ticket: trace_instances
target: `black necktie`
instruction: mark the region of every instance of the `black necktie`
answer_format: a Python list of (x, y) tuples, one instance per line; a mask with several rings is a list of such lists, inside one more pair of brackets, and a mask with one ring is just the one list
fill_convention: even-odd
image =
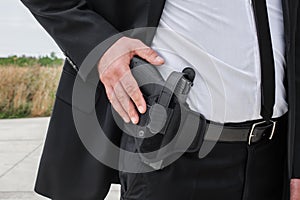
[(272, 117), (273, 113), (273, 109), (275, 101), (275, 76), (274, 61), (272, 45), (268, 15), (266, 0), (253, 0), (253, 5), (256, 23), (258, 39), (260, 52), (261, 70), (261, 113), (260, 113), (264, 120), (269, 121)]

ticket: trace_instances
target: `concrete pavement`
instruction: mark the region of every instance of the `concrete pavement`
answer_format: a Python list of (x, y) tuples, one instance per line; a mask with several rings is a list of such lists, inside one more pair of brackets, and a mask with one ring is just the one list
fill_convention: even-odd
[[(33, 192), (33, 188), (39, 160), (43, 146), (46, 130), (49, 122), (49, 118), (29, 118), (25, 119), (10, 119), (0, 120), (0, 200), (44, 200), (48, 199), (38, 195)], [(113, 185), (106, 200), (119, 200), (119, 185)]]

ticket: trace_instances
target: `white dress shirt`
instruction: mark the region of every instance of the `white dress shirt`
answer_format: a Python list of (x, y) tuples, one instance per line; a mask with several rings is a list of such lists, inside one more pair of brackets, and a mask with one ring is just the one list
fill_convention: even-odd
[[(187, 66), (193, 67), (196, 71), (196, 77), (187, 101), (192, 109), (203, 114), (207, 119), (219, 122), (241, 122), (249, 120), (260, 119), (261, 97), (261, 73), (259, 51), (254, 15), (251, 0), (166, 0), (165, 6), (160, 20), (159, 27), (152, 44), (152, 48), (156, 49), (161, 56), (165, 59), (166, 63), (158, 68), (165, 79), (174, 70), (180, 71)], [(278, 117), (284, 114), (287, 110), (287, 103), (285, 99), (286, 94), (283, 83), (285, 66), (284, 49), (284, 35), (283, 18), (281, 0), (267, 0), (267, 2), (275, 62), (276, 96), (273, 117)], [(170, 34), (160, 30), (160, 28), (169, 30), (176, 34), (174, 37)]]

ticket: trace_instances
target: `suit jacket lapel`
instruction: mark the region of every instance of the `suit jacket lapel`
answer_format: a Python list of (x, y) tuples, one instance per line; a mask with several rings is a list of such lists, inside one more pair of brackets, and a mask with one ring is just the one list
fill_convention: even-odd
[(149, 0), (149, 4), (148, 21), (148, 26), (151, 27), (157, 27), (163, 10), (165, 2), (165, 0)]

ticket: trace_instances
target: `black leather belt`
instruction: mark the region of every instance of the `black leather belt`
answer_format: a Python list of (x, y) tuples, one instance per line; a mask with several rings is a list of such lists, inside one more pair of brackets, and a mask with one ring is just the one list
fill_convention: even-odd
[(272, 140), (276, 131), (276, 129), (285, 124), (286, 119), (288, 114), (284, 114), (284, 115), (278, 118), (273, 119), (269, 122), (259, 119), (260, 120), (255, 120), (239, 123), (228, 123), (222, 124), (210, 121), (200, 117), (200, 124), (195, 138), (192, 143), (186, 151), (187, 152), (194, 152), (199, 150), (204, 141), (225, 142), (244, 142), (250, 145), (257, 143), (267, 138), (267, 139)]
[[(256, 143), (263, 139), (267, 137), (271, 140), (273, 138), (275, 130), (277, 126), (285, 117), (285, 115), (274, 119), (269, 122), (262, 120), (256, 120), (240, 123), (230, 123), (220, 124), (208, 121), (207, 123), (209, 127), (212, 131), (206, 131), (204, 138), (204, 140), (210, 141), (231, 142), (247, 142), (250, 146), (252, 143)], [(217, 129), (222, 130), (216, 135), (212, 130)]]

